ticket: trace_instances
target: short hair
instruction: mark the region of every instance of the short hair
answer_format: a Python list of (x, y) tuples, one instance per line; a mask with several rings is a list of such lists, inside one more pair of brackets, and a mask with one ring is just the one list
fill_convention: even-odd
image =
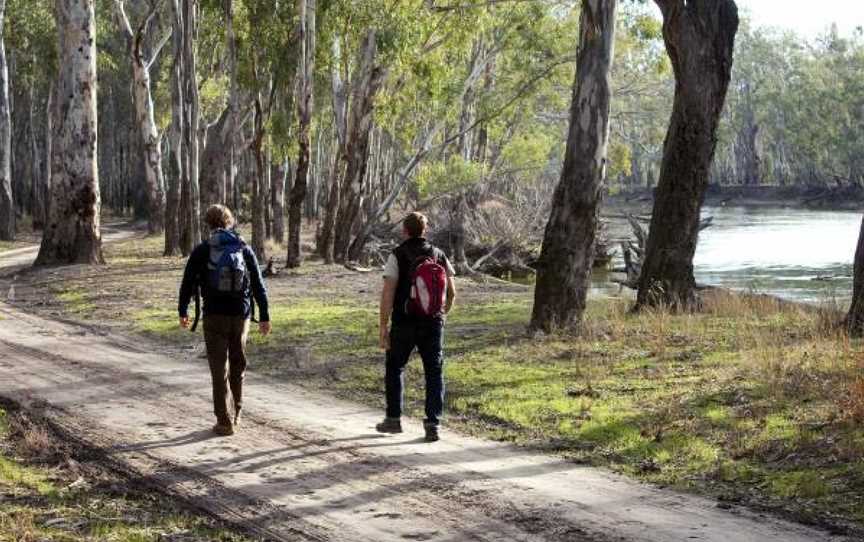
[(403, 221), (403, 226), (407, 233), (412, 237), (421, 237), (426, 231), (428, 224), (428, 220), (426, 216), (419, 212), (412, 212), (405, 217)]
[(230, 229), (234, 224), (235, 220), (231, 211), (227, 206), (219, 204), (214, 204), (207, 209), (205, 216), (205, 222), (211, 230), (222, 229)]

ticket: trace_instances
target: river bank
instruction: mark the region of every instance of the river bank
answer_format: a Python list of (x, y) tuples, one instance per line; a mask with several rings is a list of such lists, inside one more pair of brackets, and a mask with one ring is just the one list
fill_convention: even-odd
[[(853, 186), (840, 187), (778, 186), (730, 186), (710, 185), (706, 195), (705, 206), (734, 206), (754, 208), (781, 208), (847, 211), (864, 211), (864, 188)], [(653, 190), (641, 189), (612, 194), (606, 198), (605, 203), (609, 208), (631, 208), (650, 213), (653, 202)]]

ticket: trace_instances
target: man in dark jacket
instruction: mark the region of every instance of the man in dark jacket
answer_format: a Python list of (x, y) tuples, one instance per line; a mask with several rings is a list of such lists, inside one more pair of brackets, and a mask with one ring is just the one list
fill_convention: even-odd
[[(380, 346), (386, 353), (385, 385), (387, 409), (384, 421), (375, 426), (378, 431), (384, 433), (402, 433), (401, 420), (403, 396), (403, 373), (411, 355), (416, 347), (422, 359), (426, 384), (425, 388), (426, 394), (424, 428), (427, 442), (438, 441), (440, 418), (443, 412), (444, 392), (443, 367), (443, 339), (444, 317), (452, 308), (456, 293), (454, 282), (455, 271), (444, 253), (425, 239), (428, 221), (423, 214), (415, 212), (408, 215), (403, 222), (403, 236), (407, 239), (390, 255), (384, 271), (384, 281), (380, 305)], [(447, 279), (446, 300), (443, 309), (444, 315), (432, 318), (415, 316), (404, 310), (410, 295), (413, 266), (424, 257), (430, 257), (446, 270)]]
[[(259, 331), (265, 336), (271, 332), (266, 287), (254, 253), (232, 229), (235, 221), (230, 210), (222, 205), (213, 205), (207, 211), (205, 220), (211, 231), (210, 239), (196, 246), (188, 260), (180, 290), (178, 308), (181, 328), (190, 327), (188, 311), (190, 301), (200, 287), (203, 298), (203, 322), (205, 343), (212, 379), (214, 410), (217, 422), (213, 429), (216, 434), (224, 436), (232, 435), (239, 424), (242, 405), (242, 388), (247, 362), (245, 347), (254, 306), (252, 299), (258, 307)], [(229, 414), (229, 391), (233, 401), (233, 415)]]

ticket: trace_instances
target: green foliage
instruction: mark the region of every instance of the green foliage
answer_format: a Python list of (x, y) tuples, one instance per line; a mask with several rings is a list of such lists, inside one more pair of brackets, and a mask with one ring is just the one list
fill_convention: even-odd
[(56, 48), (57, 44), (52, 1), (48, 0), (7, 0), (4, 42), (8, 53), (14, 52), (16, 60), (13, 84), (25, 86), (34, 85), (55, 73), (57, 64)]
[(484, 164), (472, 161), (467, 161), (456, 155), (452, 155), (445, 161), (426, 162), (419, 170), (415, 179), (415, 183), (421, 198), (425, 199), (460, 191), (475, 185), (484, 178), (485, 170)]

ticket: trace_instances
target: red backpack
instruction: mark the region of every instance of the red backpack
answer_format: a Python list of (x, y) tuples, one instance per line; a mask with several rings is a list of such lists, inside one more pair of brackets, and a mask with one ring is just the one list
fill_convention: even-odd
[(406, 303), (406, 313), (418, 317), (431, 319), (440, 317), (444, 314), (447, 280), (447, 273), (444, 267), (440, 265), (435, 257), (423, 255), (415, 260), (410, 279), (411, 287), (409, 297)]

